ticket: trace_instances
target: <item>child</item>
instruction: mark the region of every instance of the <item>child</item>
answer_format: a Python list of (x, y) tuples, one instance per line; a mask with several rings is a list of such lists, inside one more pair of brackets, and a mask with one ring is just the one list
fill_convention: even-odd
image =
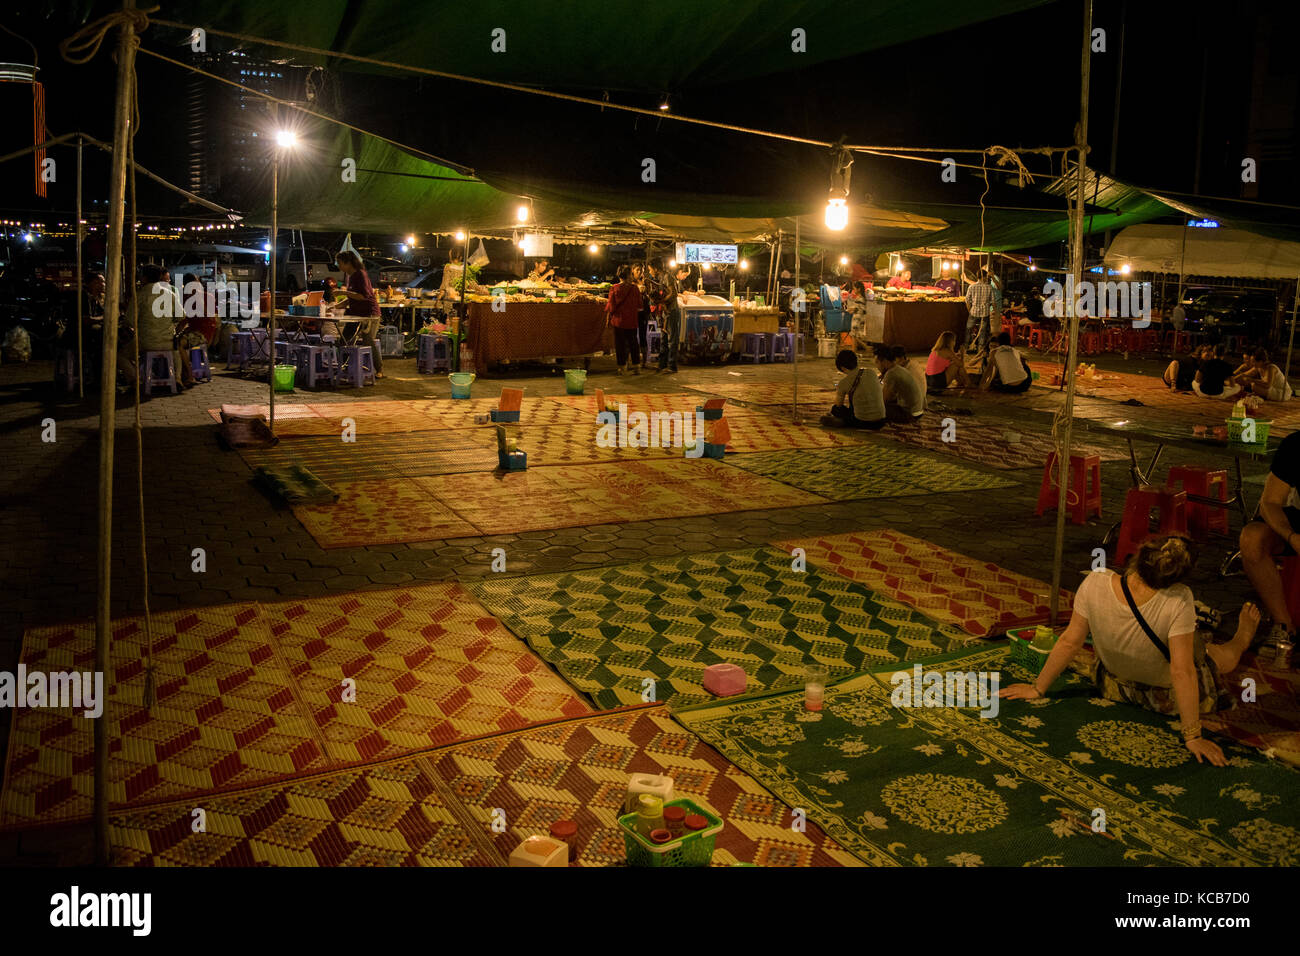
[(884, 401), (880, 384), (875, 375), (858, 368), (858, 357), (853, 351), (846, 349), (839, 352), (836, 359), (836, 370), (844, 374), (837, 386), (836, 400), (829, 413), (820, 419), (823, 424), (832, 427), (846, 427), (880, 429), (886, 422)]

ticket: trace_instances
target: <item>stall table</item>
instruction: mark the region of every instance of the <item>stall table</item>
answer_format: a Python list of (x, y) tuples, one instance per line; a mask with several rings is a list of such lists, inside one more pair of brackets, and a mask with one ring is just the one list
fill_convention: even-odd
[(864, 303), (865, 319), (865, 336), (869, 342), (902, 346), (911, 352), (929, 352), (940, 334), (948, 330), (957, 334), (959, 342), (964, 335), (968, 313), (965, 301), (895, 301), (891, 302), (869, 301)]
[(557, 357), (573, 358), (608, 351), (612, 345), (612, 335), (607, 329), (604, 301), (563, 303), (508, 302), (503, 311), (494, 311), (491, 302), (472, 302), (468, 304), (468, 330), (465, 346), (472, 353), (475, 371), (485, 373), (492, 365), (504, 362)]

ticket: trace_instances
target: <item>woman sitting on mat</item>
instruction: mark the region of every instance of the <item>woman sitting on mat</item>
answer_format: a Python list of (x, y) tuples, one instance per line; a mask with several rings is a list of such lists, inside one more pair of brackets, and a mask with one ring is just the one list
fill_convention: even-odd
[(1243, 390), (1241, 386), (1231, 381), (1234, 368), (1223, 358), (1224, 352), (1222, 345), (1206, 346), (1203, 353), (1204, 357), (1197, 371), (1192, 384), (1193, 391), (1198, 395), (1208, 398), (1233, 399)]
[(1251, 357), (1249, 370), (1233, 379), (1244, 389), (1263, 399), (1270, 401), (1286, 401), (1292, 397), (1293, 391), (1285, 375), (1279, 367), (1272, 362), (1270, 353), (1265, 349), (1261, 348), (1255, 351)]
[(1193, 382), (1205, 353), (1209, 350), (1208, 346), (1193, 349), (1189, 355), (1183, 358), (1177, 358), (1171, 361), (1163, 374), (1163, 380), (1171, 390), (1181, 392), (1192, 392)]
[(846, 349), (839, 352), (836, 359), (836, 367), (843, 375), (837, 386), (836, 400), (829, 413), (821, 418), (822, 424), (832, 427), (846, 427), (874, 429), (881, 429), (886, 422), (884, 398), (880, 381), (874, 373), (859, 368), (858, 356), (851, 350)]
[(963, 361), (955, 352), (956, 335), (953, 331), (945, 331), (938, 337), (926, 363), (925, 370), (928, 393), (937, 393), (954, 384), (961, 388), (968, 388), (970, 384), (969, 377)]
[(1250, 645), (1260, 621), (1260, 610), (1250, 601), (1243, 606), (1235, 636), (1225, 644), (1206, 645), (1196, 633), (1196, 609), (1191, 590), (1181, 583), (1189, 574), (1196, 559), (1186, 539), (1177, 535), (1151, 539), (1141, 546), (1121, 576), (1108, 569), (1087, 574), (1077, 592), (1070, 621), (1033, 684), (1019, 683), (1002, 688), (999, 696), (1012, 699), (1039, 699), (1076, 656), (1091, 632), (1096, 659), (1093, 675), (1099, 694), (1106, 699), (1135, 704), (1157, 713), (1179, 716), (1186, 745), (1199, 762), (1206, 760), (1219, 767), (1227, 764), (1220, 747), (1201, 737), (1200, 714), (1230, 708), (1236, 700), (1222, 678), (1237, 667), (1240, 657)]

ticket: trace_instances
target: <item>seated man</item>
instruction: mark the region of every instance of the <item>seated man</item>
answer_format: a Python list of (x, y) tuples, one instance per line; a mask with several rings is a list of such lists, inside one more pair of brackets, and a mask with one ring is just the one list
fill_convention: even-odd
[(1273, 624), (1266, 638), (1269, 643), (1295, 643), (1297, 622), (1290, 616), (1282, 579), (1276, 567), (1277, 557), (1292, 557), (1300, 553), (1300, 431), (1283, 439), (1275, 453), (1261, 498), (1257, 520), (1246, 525), (1239, 538), (1244, 568)]
[(822, 424), (832, 427), (847, 427), (879, 429), (886, 423), (884, 402), (880, 384), (876, 376), (858, 367), (858, 357), (853, 351), (845, 349), (839, 352), (836, 359), (836, 367), (843, 375), (837, 386), (836, 401), (829, 414), (821, 418)]
[(915, 379), (921, 394), (921, 409), (925, 409), (927, 401), (927, 383), (924, 369), (920, 363), (910, 361), (905, 346), (894, 346), (892, 350), (892, 356), (896, 367), (905, 370)]
[(1010, 336), (1004, 332), (997, 336), (997, 346), (991, 354), (991, 360), (987, 365), (980, 384), (982, 390), (993, 390), (1012, 393), (1021, 393), (1027, 391), (1032, 383), (1032, 373), (1027, 363), (1020, 354), (1010, 343)]
[(142, 269), (142, 284), (137, 288), (134, 308), (138, 356), (143, 359), (147, 351), (172, 352), (178, 384), (185, 388), (192, 387), (195, 383), (187, 355), (183, 356), (176, 348), (177, 325), (185, 318), (179, 297), (170, 283), (168, 274), (160, 265), (146, 264)]
[[(897, 347), (883, 346), (876, 353), (876, 364), (882, 376), (881, 384), (885, 403), (885, 416), (889, 421), (907, 423), (918, 419), (924, 414), (925, 400), (925, 389), (907, 368), (905, 351)], [(902, 353), (900, 362), (898, 352)]]

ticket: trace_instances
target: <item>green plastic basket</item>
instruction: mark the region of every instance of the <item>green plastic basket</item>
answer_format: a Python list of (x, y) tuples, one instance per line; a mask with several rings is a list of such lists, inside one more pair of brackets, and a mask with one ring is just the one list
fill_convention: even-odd
[[(1229, 440), (1234, 442), (1249, 443), (1243, 441), (1242, 435), (1246, 418), (1230, 418), (1226, 419)], [(1269, 433), (1271, 425), (1271, 420), (1253, 419), (1255, 427), (1255, 438), (1253, 444), (1267, 445), (1269, 438)]]
[[(1036, 626), (1029, 626), (1008, 631), (1009, 648), (1008, 664), (1017, 665), (1028, 673), (1031, 680), (1038, 676), (1051, 651), (1042, 651), (1033, 647), (1032, 643), (1036, 630)], [(1055, 680), (1048, 690), (1055, 691), (1065, 687), (1068, 670)], [(1057, 634), (1052, 647), (1059, 638)]]
[(704, 830), (688, 833), (677, 839), (661, 845), (655, 845), (635, 830), (636, 812), (619, 817), (619, 824), (623, 834), (628, 865), (638, 867), (703, 867), (711, 864), (716, 836), (724, 827), (722, 819), (689, 799), (680, 798), (664, 803), (665, 807), (680, 806), (689, 814), (697, 814), (705, 818), (709, 825)]

